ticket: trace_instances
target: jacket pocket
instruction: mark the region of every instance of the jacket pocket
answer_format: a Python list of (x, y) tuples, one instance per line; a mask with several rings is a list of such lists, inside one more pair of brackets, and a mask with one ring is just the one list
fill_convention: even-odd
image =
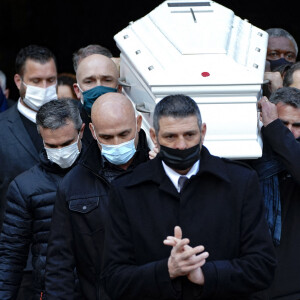
[(95, 196), (93, 197), (87, 197), (83, 199), (74, 199), (69, 201), (69, 209), (72, 211), (76, 212), (83, 213), (83, 214), (91, 212), (93, 210), (98, 207), (99, 203), (99, 196)]

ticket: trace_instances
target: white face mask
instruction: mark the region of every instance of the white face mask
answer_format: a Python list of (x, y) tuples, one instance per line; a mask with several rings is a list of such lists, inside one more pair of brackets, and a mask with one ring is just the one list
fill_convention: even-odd
[(50, 86), (46, 88), (43, 88), (30, 85), (26, 85), (23, 81), (23, 84), (27, 87), (25, 96), (23, 100), (29, 107), (36, 111), (38, 111), (41, 106), (46, 103), (52, 100), (57, 99), (56, 86), (56, 84)]
[(45, 148), (47, 155), (48, 159), (53, 162), (60, 166), (62, 168), (67, 168), (71, 166), (75, 161), (80, 153), (78, 146), (79, 134), (76, 142), (62, 148)]

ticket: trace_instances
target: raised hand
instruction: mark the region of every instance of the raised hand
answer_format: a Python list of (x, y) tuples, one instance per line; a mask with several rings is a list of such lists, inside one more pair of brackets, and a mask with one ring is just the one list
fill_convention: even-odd
[(272, 122), (278, 118), (278, 114), (276, 105), (272, 103), (264, 96), (258, 102), (258, 107), (261, 111), (261, 120), (263, 124), (265, 127)]
[(208, 256), (208, 252), (204, 252), (204, 246), (198, 246), (193, 248), (189, 246), (189, 238), (182, 239), (182, 230), (178, 225), (174, 229), (174, 236), (169, 236), (164, 240), (164, 244), (173, 247), (169, 258), (168, 263), (169, 273), (171, 278), (175, 278), (179, 276), (187, 276), (190, 281), (200, 285), (204, 284), (204, 276), (201, 268), (205, 263)]

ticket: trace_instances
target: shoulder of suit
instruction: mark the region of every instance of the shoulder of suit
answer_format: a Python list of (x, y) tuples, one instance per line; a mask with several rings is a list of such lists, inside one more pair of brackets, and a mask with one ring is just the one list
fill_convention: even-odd
[(150, 172), (153, 170), (152, 167), (155, 162), (153, 161), (155, 160), (149, 160), (138, 165), (133, 169), (128, 170), (121, 174), (116, 177), (112, 183), (112, 184), (121, 185), (126, 184), (124, 185), (130, 184), (128, 185), (134, 184), (138, 182), (143, 182), (144, 180), (148, 180), (151, 176)]
[(18, 106), (14, 105), (13, 106), (4, 111), (0, 113), (0, 123), (4, 123), (8, 121), (10, 119), (14, 119), (16, 115), (17, 117), (18, 112), (17, 107)]
[(254, 170), (251, 166), (251, 165), (246, 162), (248, 161), (240, 160), (234, 160), (226, 158), (222, 158), (222, 159), (224, 162), (224, 163), (235, 166), (245, 168), (249, 170)]

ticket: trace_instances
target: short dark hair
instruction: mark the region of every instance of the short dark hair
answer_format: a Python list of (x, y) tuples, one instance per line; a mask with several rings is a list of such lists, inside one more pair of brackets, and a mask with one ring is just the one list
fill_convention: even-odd
[(30, 45), (23, 48), (18, 52), (15, 63), (15, 67), (16, 73), (23, 77), (25, 64), (27, 59), (29, 59), (33, 60), (42, 64), (49, 62), (49, 60), (53, 59), (56, 66), (56, 58), (54, 54), (47, 48), (42, 46), (34, 45)]
[(199, 108), (197, 104), (193, 99), (188, 96), (181, 94), (174, 95), (170, 95), (165, 97), (158, 102), (155, 107), (153, 117), (153, 126), (157, 135), (159, 131), (159, 121), (161, 117), (165, 117), (184, 118), (190, 116), (196, 116), (198, 121), (198, 125), (201, 130), (202, 121), (200, 112)]
[(295, 71), (300, 70), (300, 62), (294, 62), (286, 72), (283, 79), (283, 86), (288, 87), (293, 83), (293, 75)]
[(68, 99), (61, 99), (57, 100), (52, 100), (48, 102), (41, 106), (36, 115), (36, 124), (39, 133), (39, 128), (41, 127), (55, 130), (66, 125), (68, 120), (71, 120), (74, 124), (76, 130), (80, 131), (82, 125), (82, 121), (79, 109), (76, 100)]
[(273, 103), (276, 104), (280, 102), (284, 103), (285, 104), (293, 106), (295, 108), (300, 108), (300, 89), (299, 89), (292, 87), (283, 87), (278, 89), (273, 93), (272, 93), (269, 100)]
[(74, 99), (78, 99), (77, 98), (76, 94), (73, 88), (73, 84), (77, 82), (75, 74), (66, 72), (58, 74), (57, 79), (57, 86), (64, 85), (66, 85), (70, 87), (72, 94)]
[(71, 73), (63, 72), (65, 73), (59, 73), (57, 77), (57, 85), (69, 85), (70, 87), (73, 86), (73, 83), (76, 83), (76, 78), (75, 74)]
[(110, 50), (103, 46), (95, 44), (92, 44), (85, 47), (80, 48), (79, 50), (73, 53), (73, 63), (74, 71), (77, 72), (77, 69), (80, 61), (85, 58), (91, 55), (95, 54), (99, 54), (109, 57), (107, 58), (112, 58), (113, 56)]

